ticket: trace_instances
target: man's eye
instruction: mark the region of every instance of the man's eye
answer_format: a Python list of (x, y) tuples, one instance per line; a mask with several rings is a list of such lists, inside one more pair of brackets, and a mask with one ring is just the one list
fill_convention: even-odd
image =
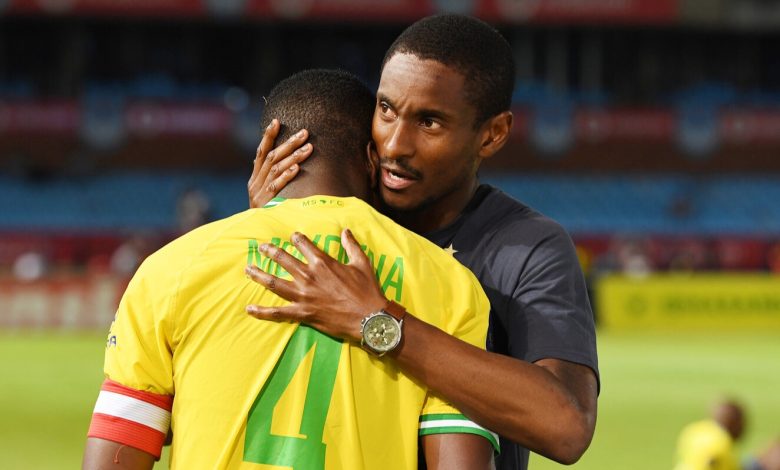
[(426, 128), (431, 128), (435, 127), (437, 123), (432, 119), (428, 118), (425, 118), (421, 120), (421, 125)]
[(381, 113), (387, 113), (389, 110), (389, 106), (385, 103), (380, 103), (379, 105)]

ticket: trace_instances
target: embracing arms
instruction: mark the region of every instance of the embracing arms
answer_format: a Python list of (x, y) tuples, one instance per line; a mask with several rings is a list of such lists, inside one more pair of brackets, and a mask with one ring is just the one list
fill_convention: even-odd
[[(545, 456), (563, 463), (575, 463), (588, 447), (595, 427), (597, 384), (594, 372), (588, 367), (556, 359), (543, 359), (533, 364), (476, 348), (418, 319), (411, 313), (404, 319), (404, 335), (401, 345), (390, 354), (403, 370), (448, 400), (465, 414), (482, 425)], [(350, 262), (344, 266), (318, 249), (304, 235), (296, 234), (290, 239), (307, 260), (305, 264), (273, 245), (265, 244), (259, 248), (291, 274), (292, 280), (279, 279), (252, 266), (247, 267), (247, 275), (293, 303), (282, 307), (248, 306), (248, 312), (259, 319), (279, 321), (300, 321), (331, 335), (355, 342), (360, 340), (360, 322), (367, 314), (385, 306), (387, 301), (378, 286), (369, 262), (350, 232), (345, 230), (341, 238)]]
[[(554, 358), (541, 359), (532, 364), (506, 356), (483, 351), (457, 339), (415, 318), (412, 311), (404, 323), (404, 341), (392, 355), (401, 368), (441, 395), (478, 423), (540, 454), (562, 463), (572, 463), (578, 460), (587, 448), (593, 436), (596, 421), (598, 385), (595, 372), (586, 366)], [(281, 265), (294, 276), (292, 281), (284, 281), (252, 268), (247, 273), (254, 279), (293, 303), (281, 308), (248, 307), (249, 312), (258, 318), (279, 321), (300, 321), (340, 338), (359, 342), (360, 323), (367, 313), (383, 307), (387, 301), (376, 283), (371, 267), (351, 234), (345, 233), (341, 239), (351, 261), (345, 266), (325, 255), (303, 236), (292, 237), (294, 243), (309, 264), (302, 263), (271, 246), (263, 246), (267, 255), (276, 257)], [(294, 151), (302, 142), (288, 142), (267, 153), (277, 132), (270, 128), (264, 136), (266, 153), (258, 152), (258, 159), (276, 161), (277, 173), (286, 171), (282, 161), (294, 157)], [(256, 208), (274, 196), (265, 184), (264, 196), (250, 199)]]

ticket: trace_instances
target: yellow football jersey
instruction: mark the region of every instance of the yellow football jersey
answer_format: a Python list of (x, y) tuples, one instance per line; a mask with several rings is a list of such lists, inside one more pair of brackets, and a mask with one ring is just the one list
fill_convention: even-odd
[(733, 448), (733, 440), (726, 430), (712, 420), (703, 420), (689, 424), (683, 430), (678, 440), (677, 463), (674, 470), (740, 470), (739, 462)]
[[(359, 199), (317, 196), (302, 199), (275, 200), (262, 209), (251, 209), (196, 229), (167, 245), (146, 260), (129, 284), (109, 333), (105, 363), (107, 384), (99, 396), (90, 435), (121, 441), (117, 436), (117, 422), (129, 429), (150, 429), (163, 436), (170, 418), (173, 437), (170, 465), (174, 468), (216, 468), (317, 470), (322, 469), (417, 469), (419, 435), (458, 432), (481, 434), (497, 446), (496, 436), (472, 422), (400, 371), (390, 358), (377, 358), (356, 345), (344, 343), (303, 325), (255, 320), (244, 311), (247, 304), (282, 305), (287, 302), (247, 278), (243, 267), (253, 263), (268, 272), (289, 278), (279, 265), (259, 252), (259, 244), (271, 242), (302, 258), (288, 240), (294, 231), (304, 233), (320, 248), (342, 262), (348, 261), (339, 237), (343, 228), (350, 228), (368, 256), (385, 295), (422, 320), (479, 347), (484, 347), (488, 322), (489, 302), (473, 274), (436, 245), (392, 222)], [(170, 414), (162, 404), (166, 397), (173, 397)]]

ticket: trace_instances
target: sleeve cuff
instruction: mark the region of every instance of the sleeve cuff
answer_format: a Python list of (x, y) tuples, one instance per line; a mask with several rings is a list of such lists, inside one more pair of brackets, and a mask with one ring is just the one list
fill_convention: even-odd
[(462, 433), (475, 434), (483, 437), (488, 440), (493, 447), (496, 453), (500, 453), (500, 445), (498, 435), (475, 423), (461, 414), (452, 413), (454, 414), (430, 414), (421, 416), (419, 424), (419, 436), (437, 434)]

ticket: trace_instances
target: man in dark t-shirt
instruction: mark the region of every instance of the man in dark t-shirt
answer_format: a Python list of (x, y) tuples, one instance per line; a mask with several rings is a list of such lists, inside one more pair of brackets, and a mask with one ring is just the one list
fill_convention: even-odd
[[(372, 126), (373, 138), (381, 167), (377, 184), (383, 212), (404, 226), (427, 237), (449, 252), (475, 273), (491, 301), (491, 322), (488, 335), (489, 352), (478, 350), (417, 319), (414, 312), (393, 315), (369, 261), (347, 229), (341, 236), (348, 264), (342, 264), (322, 252), (304, 236), (293, 237), (293, 244), (306, 259), (305, 264), (275, 246), (265, 245), (263, 251), (294, 276), (289, 282), (254, 269), (247, 272), (252, 278), (292, 302), (286, 307), (248, 306), (248, 312), (259, 319), (304, 322), (330, 335), (362, 344), (381, 361), (393, 360), (402, 370), (445, 398), (476, 422), (502, 435), (502, 452), (497, 459), (498, 469), (527, 469), (528, 449), (567, 465), (577, 461), (589, 446), (595, 427), (599, 383), (594, 326), (583, 278), (571, 240), (559, 225), (499, 191), (478, 183), (477, 171), (481, 162), (495, 154), (507, 142), (513, 118), (509, 109), (514, 81), (514, 66), (510, 46), (493, 28), (474, 18), (456, 15), (439, 15), (418, 21), (401, 34), (385, 55)], [(306, 136), (291, 139), (271, 151), (278, 126), (267, 129), (256, 160), (256, 171), (249, 183), (250, 201), (257, 207), (300, 170), (294, 164), (311, 150), (301, 146)], [(381, 329), (366, 329), (369, 320), (381, 317), (385, 322)], [(398, 335), (386, 348), (369, 346)], [(432, 290), (440, 280), (414, 280), (430, 283)], [(446, 315), (447, 305), (439, 306)]]
[[(531, 363), (547, 357), (562, 359), (598, 370), (593, 317), (573, 245), (567, 233), (557, 223), (515, 200), (496, 188), (483, 184), (455, 222), (441, 229), (422, 235), (450, 252), (477, 276), (490, 301), (491, 310), (487, 349)], [(497, 459), (497, 469), (527, 468), (528, 450), (502, 437), (501, 454)]]

